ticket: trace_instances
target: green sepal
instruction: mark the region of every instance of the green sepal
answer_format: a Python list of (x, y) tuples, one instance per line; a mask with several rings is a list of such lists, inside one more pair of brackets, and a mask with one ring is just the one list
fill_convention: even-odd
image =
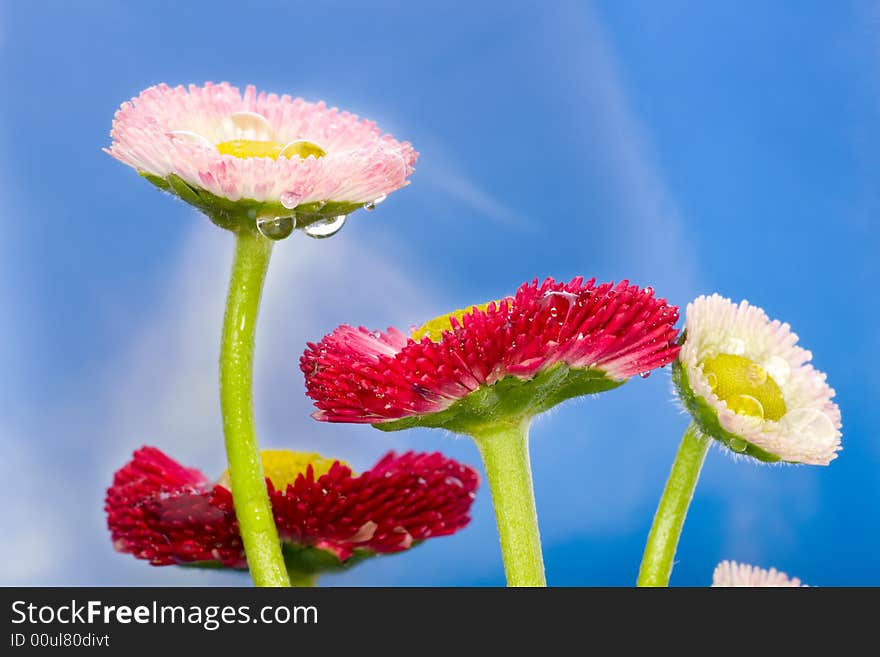
[(307, 575), (317, 575), (341, 572), (363, 561), (376, 556), (376, 553), (371, 550), (363, 548), (355, 548), (351, 556), (344, 561), (340, 560), (334, 552), (313, 546), (299, 546), (287, 543), (282, 543), (282, 551), (288, 570)]
[(279, 202), (267, 202), (245, 199), (234, 201), (215, 195), (208, 191), (188, 183), (176, 174), (170, 174), (164, 178), (140, 171), (140, 175), (161, 190), (173, 194), (202, 212), (214, 223), (222, 228), (230, 230), (255, 230), (257, 216), (296, 216), (296, 229), (302, 229), (317, 222), (333, 219), (341, 215), (347, 215), (363, 207), (365, 203), (336, 202), (332, 201), (303, 204), (293, 209), (286, 208)]
[(417, 427), (441, 428), (455, 433), (475, 435), (503, 424), (518, 424), (543, 412), (570, 398), (607, 391), (622, 385), (626, 380), (614, 380), (601, 370), (571, 368), (564, 364), (558, 364), (538, 373), (533, 379), (524, 380), (514, 376), (508, 376), (489, 386), (482, 386), (443, 411), (374, 424), (375, 428), (385, 431), (395, 431)]
[(672, 366), (672, 379), (681, 400), (702, 433), (719, 441), (735, 453), (748, 455), (760, 461), (770, 463), (782, 461), (781, 458), (728, 431), (721, 426), (716, 409), (703, 397), (696, 395), (690, 386), (687, 372), (680, 359), (676, 359)]
[[(282, 542), (282, 552), (287, 570), (306, 575), (320, 575), (345, 571), (354, 565), (378, 555), (374, 552), (364, 548), (355, 548), (352, 555), (346, 560), (340, 560), (334, 552), (313, 546), (300, 546)], [(199, 561), (201, 562), (180, 563), (181, 567), (203, 569), (247, 571), (247, 567), (241, 568), (229, 568), (217, 561)], [(421, 543), (421, 541), (414, 541), (410, 549)]]

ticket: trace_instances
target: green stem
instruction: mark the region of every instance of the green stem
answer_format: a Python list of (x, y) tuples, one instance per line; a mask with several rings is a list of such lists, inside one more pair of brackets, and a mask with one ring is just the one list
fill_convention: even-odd
[(318, 582), (318, 575), (315, 573), (304, 573), (292, 570), (289, 571), (290, 583), (292, 587), (316, 587)]
[(639, 587), (659, 587), (668, 586), (673, 566), (673, 561), (683, 526), (710, 443), (710, 438), (702, 437), (693, 422), (685, 432), (656, 512), (648, 538), (637, 582)]
[(252, 392), (254, 339), (256, 322), (263, 286), (273, 243), (255, 232), (240, 230), (236, 235), (236, 244), (223, 327), (220, 360), (220, 391), (224, 433), (234, 505), (251, 575), (256, 586), (289, 586), (289, 581), (269, 500), (255, 431)]
[(528, 446), (529, 419), (512, 427), (508, 425), (481, 432), (473, 437), (481, 453), (495, 510), (505, 570), (508, 586), (523, 587), (540, 587), (546, 585), (536, 509), (532, 483)]

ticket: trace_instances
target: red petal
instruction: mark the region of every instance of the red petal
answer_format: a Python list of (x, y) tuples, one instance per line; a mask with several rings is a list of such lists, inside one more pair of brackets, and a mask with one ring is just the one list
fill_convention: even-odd
[[(415, 541), (454, 533), (468, 524), (470, 507), (479, 481), (475, 470), (438, 454), (408, 453), (398, 456), (390, 452), (370, 470), (355, 478), (349, 468), (338, 463), (316, 481), (311, 467), (284, 491), (275, 491), (268, 479), (270, 497), (282, 541), (331, 550), (344, 561), (357, 546), (377, 552), (392, 552), (406, 549)], [(177, 564), (208, 561), (242, 569), (246, 564), (230, 491), (218, 485), (212, 487), (198, 470), (187, 469), (152, 447), (137, 450), (132, 461), (117, 472), (106, 498), (108, 525), (116, 548), (157, 565)]]
[(549, 278), (539, 285), (537, 280), (523, 285), (514, 296), (489, 305), (486, 310), (474, 309), (459, 320), (451, 320), (452, 327), (437, 343), (426, 337), (417, 342), (391, 328), (385, 334), (342, 325), (317, 344), (310, 344), (301, 359), (308, 394), (315, 400), (316, 419), (335, 422), (373, 423), (442, 411), (483, 385), (491, 385), (510, 374), (528, 380), (541, 370), (561, 362), (573, 368), (599, 369), (618, 381), (666, 365), (677, 357), (678, 309), (655, 297), (651, 288), (641, 289), (626, 282), (601, 284), (576, 278), (568, 283), (558, 283)]

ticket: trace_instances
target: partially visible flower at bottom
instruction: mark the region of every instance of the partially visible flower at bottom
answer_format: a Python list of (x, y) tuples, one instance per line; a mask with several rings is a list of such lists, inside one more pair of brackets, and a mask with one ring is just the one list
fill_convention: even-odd
[[(347, 465), (312, 454), (268, 450), (262, 452), (271, 503), (288, 568), (308, 575), (337, 570), (372, 555), (406, 550), (423, 539), (453, 534), (467, 525), (479, 478), (475, 470), (437, 453), (388, 453), (372, 468), (356, 477)], [(115, 549), (159, 565), (200, 565), (247, 568), (227, 473), (212, 485), (200, 471), (184, 467), (154, 447), (143, 447), (116, 474), (107, 492), (105, 509)]]
[(720, 563), (716, 568), (713, 575), (713, 587), (807, 587), (799, 579), (790, 577), (774, 568), (768, 570), (753, 566), (725, 560)]

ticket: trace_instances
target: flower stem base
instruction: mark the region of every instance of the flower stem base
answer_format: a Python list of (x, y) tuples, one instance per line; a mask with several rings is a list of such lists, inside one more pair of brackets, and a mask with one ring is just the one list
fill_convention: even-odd
[(494, 505), (508, 587), (544, 587), (546, 583), (532, 480), (528, 448), (529, 419), (517, 425), (506, 425), (483, 431), (473, 436), (482, 457)]

